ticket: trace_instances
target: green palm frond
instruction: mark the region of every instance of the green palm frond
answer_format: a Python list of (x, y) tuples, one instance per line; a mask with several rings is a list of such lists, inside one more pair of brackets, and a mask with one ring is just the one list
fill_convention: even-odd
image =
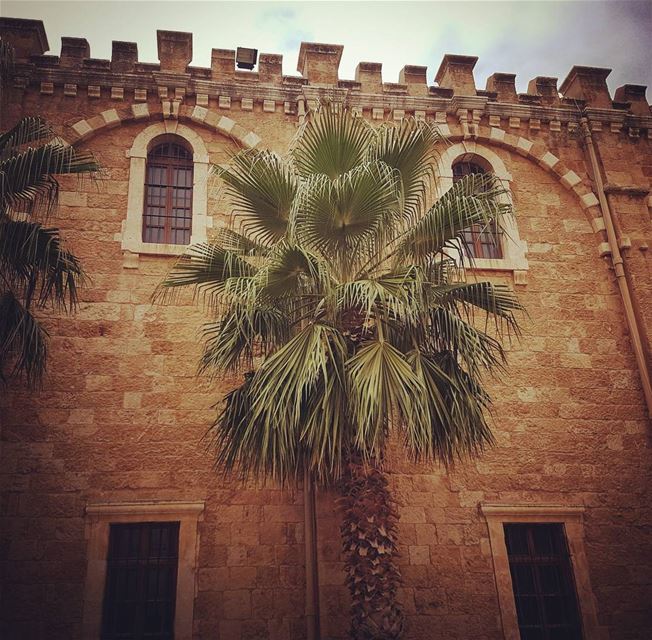
[(80, 263), (75, 256), (63, 248), (57, 229), (45, 228), (36, 223), (6, 219), (0, 219), (0, 270), (5, 285), (9, 286), (29, 306), (33, 298), (42, 306), (50, 302), (65, 309), (69, 305), (73, 308), (77, 301), (77, 290), (84, 277)]
[(299, 195), (295, 226), (297, 240), (337, 263), (342, 278), (351, 278), (353, 274), (353, 265), (369, 255), (390, 234), (398, 213), (398, 178), (396, 172), (382, 162), (364, 164), (334, 180), (321, 176), (316, 176), (306, 182)]
[(292, 158), (301, 176), (323, 175), (334, 180), (356, 168), (362, 163), (369, 147), (375, 137), (375, 132), (364, 119), (345, 109), (341, 110), (335, 105), (326, 104), (316, 111), (310, 114), (300, 132), (296, 144), (292, 150)]
[(198, 373), (207, 373), (212, 376), (225, 371), (238, 373), (252, 370), (254, 357), (266, 356), (288, 341), (290, 334), (288, 319), (281, 309), (272, 306), (250, 308), (236, 303), (218, 322), (205, 325), (203, 333), (205, 345)]
[(268, 246), (279, 240), (285, 235), (297, 188), (297, 180), (290, 166), (274, 152), (249, 150), (235, 155), (227, 168), (216, 168), (216, 172), (226, 185), (226, 192), (233, 206), (233, 213), (238, 219), (245, 236), (256, 243)]
[(45, 369), (47, 357), (47, 333), (30, 311), (10, 289), (0, 293), (0, 379), (6, 381), (8, 377), (17, 377), (24, 375), (30, 387), (35, 387), (41, 382)]
[[(57, 205), (59, 186), (56, 176), (63, 174), (94, 175), (100, 168), (91, 153), (78, 151), (55, 136), (53, 128), (41, 117), (23, 117), (7, 131), (0, 132), (0, 380), (22, 376), (30, 387), (38, 385), (42, 379), (47, 361), (47, 333), (32, 313), (33, 309), (51, 304), (60, 309), (69, 310), (75, 307), (78, 297), (78, 288), (85, 279), (78, 257), (64, 248), (58, 229), (45, 227), (35, 221), (36, 215), (45, 220)], [(14, 48), (5, 40), (0, 39), (0, 92), (14, 69)]]
[(474, 223), (488, 225), (491, 220), (498, 220), (503, 216), (512, 214), (512, 204), (502, 202), (501, 198), (509, 193), (494, 174), (473, 174), (464, 177), (454, 183), (450, 190), (443, 194), (424, 216), (400, 238), (396, 252), (396, 260), (399, 262), (412, 259), (421, 262), (436, 254), (448, 257), (445, 249), (460, 249), (463, 242), (460, 234)]
[(408, 354), (408, 360), (426, 390), (424, 400), (427, 404), (430, 421), (428, 447), (418, 447), (412, 439), (406, 437), (406, 446), (415, 459), (430, 459), (434, 457), (449, 465), (462, 456), (475, 454), (494, 442), (484, 414), (489, 409), (490, 399), (487, 393), (477, 381), (464, 371), (451, 352), (429, 353), (414, 351)]
[[(245, 383), (228, 395), (216, 422), (215, 442), (217, 449), (217, 460), (225, 469), (239, 471), (245, 476), (252, 474), (272, 477), (283, 482), (301, 475), (306, 456), (310, 456), (314, 469), (332, 465), (333, 456), (325, 445), (323, 456), (316, 455), (307, 445), (317, 440), (317, 428), (307, 433), (302, 418), (305, 413), (306, 398), (318, 399), (324, 395), (321, 391), (332, 387), (339, 379), (346, 348), (343, 338), (332, 328), (316, 322), (306, 326), (267, 359), (256, 372), (246, 376)], [(321, 427), (322, 434), (329, 424), (320, 421), (317, 413), (312, 410), (312, 425)]]
[(265, 256), (269, 254), (270, 249), (231, 229), (224, 227), (219, 229), (214, 242), (227, 251), (235, 253), (244, 256), (256, 257)]
[(352, 448), (349, 416), (347, 412), (348, 400), (345, 378), (346, 345), (339, 336), (331, 341), (330, 354), (326, 364), (325, 373), (319, 380), (314, 392), (306, 398), (303, 414), (300, 442), (308, 467), (318, 481), (325, 485), (332, 483), (333, 479), (341, 476), (346, 452)]
[(402, 211), (411, 220), (416, 220), (427, 198), (434, 190), (435, 176), (435, 164), (438, 158), (437, 145), (445, 140), (433, 125), (410, 118), (406, 118), (397, 126), (385, 126), (380, 129), (377, 144), (371, 148), (371, 158), (383, 162), (397, 171), (400, 177)]
[(46, 215), (56, 206), (59, 186), (55, 174), (88, 174), (99, 170), (99, 165), (90, 154), (80, 152), (71, 147), (55, 141), (36, 148), (28, 148), (14, 153), (9, 157), (0, 161), (0, 202), (3, 208), (12, 207), (22, 207), (32, 212), (38, 207), (42, 207)]
[(422, 285), (419, 270), (414, 267), (392, 273), (387, 273), (374, 279), (357, 279), (351, 282), (342, 283), (337, 289), (338, 303), (338, 310), (342, 315), (355, 309), (362, 314), (367, 325), (373, 315), (379, 318), (398, 320), (404, 322), (414, 322), (423, 308)]
[(479, 376), (481, 368), (500, 371), (506, 362), (505, 354), (500, 342), (483, 331), (477, 329), (458, 315), (445, 307), (436, 307), (430, 311), (430, 323), (421, 343), (427, 345), (429, 350), (433, 352), (452, 352), (463, 362), (467, 371), (471, 372), (475, 376)]
[(212, 442), (215, 452), (215, 467), (225, 474), (237, 473), (242, 479), (271, 477), (282, 482), (298, 479), (299, 456), (296, 433), (288, 428), (268, 430), (262, 419), (252, 420), (252, 407), (255, 397), (251, 391), (252, 373), (247, 373), (243, 383), (225, 396), (222, 408), (218, 414), (212, 428)]
[(513, 292), (505, 285), (482, 281), (476, 282), (438, 285), (428, 290), (429, 304), (449, 307), (453, 305), (461, 305), (466, 315), (472, 318), (474, 313), (474, 308), (482, 310), (487, 317), (492, 317), (496, 322), (496, 326), (499, 330), (504, 326), (515, 335), (519, 335), (519, 328), (515, 313), (525, 311)]
[(212, 375), (220, 371), (247, 372), (243, 385), (228, 395), (215, 423), (216, 461), (227, 470), (272, 477), (284, 482), (298, 478), (305, 465), (324, 484), (340, 476), (350, 454), (379, 461), (391, 430), (402, 433), (412, 457), (453, 461), (457, 455), (476, 452), (492, 441), (485, 417), (491, 401), (480, 383), (482, 375), (504, 370), (503, 332), (518, 334), (519, 301), (506, 286), (465, 281), (465, 262), (460, 259), (464, 230), (473, 224), (486, 224), (512, 212), (505, 187), (491, 174), (465, 176), (426, 211), (433, 190), (439, 132), (429, 125), (409, 119), (377, 129), (350, 113), (327, 106), (310, 115), (300, 130), (287, 161), (270, 152), (247, 152), (236, 155), (230, 168), (220, 170), (235, 212), (243, 219), (241, 229), (219, 231), (217, 241), (191, 248), (162, 283), (159, 292), (187, 286), (210, 301), (215, 318), (204, 330), (205, 350), (199, 371)]
[(224, 291), (229, 278), (249, 277), (254, 275), (256, 270), (238, 254), (227, 250), (216, 244), (202, 243), (190, 247), (176, 262), (164, 280), (157, 288), (153, 295), (153, 300), (165, 302), (170, 299), (173, 289), (188, 286), (192, 287), (196, 295), (211, 305), (215, 304), (220, 296)]
[(0, 134), (0, 159), (4, 160), (22, 146), (31, 142), (52, 138), (55, 134), (49, 123), (40, 117), (26, 117), (21, 119), (18, 123), (7, 132)]
[(263, 416), (267, 424), (274, 428), (282, 428), (280, 423), (288, 423), (296, 428), (300, 428), (304, 396), (312, 391), (320, 377), (326, 374), (329, 360), (334, 357), (333, 348), (334, 343), (340, 350), (345, 350), (343, 339), (335, 329), (320, 323), (310, 323), (300, 331), (266, 360), (255, 374), (252, 384), (252, 392), (256, 397), (254, 404), (254, 418)]
[(260, 292), (260, 298), (266, 300), (282, 299), (292, 297), (299, 299), (307, 294), (316, 295), (329, 287), (330, 277), (328, 266), (313, 253), (295, 243), (282, 240), (270, 254), (264, 269), (259, 270)]
[(417, 448), (427, 447), (429, 425), (424, 398), (426, 390), (401, 352), (383, 339), (364, 344), (347, 363), (347, 372), (350, 414), (354, 429), (354, 441), (357, 448), (363, 455), (373, 458), (381, 457), (390, 425), (395, 424), (409, 431), (409, 438)]

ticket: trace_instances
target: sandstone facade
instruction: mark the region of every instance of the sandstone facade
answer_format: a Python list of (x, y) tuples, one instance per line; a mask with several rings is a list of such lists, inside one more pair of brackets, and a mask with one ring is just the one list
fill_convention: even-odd
[[(508, 375), (492, 383), (496, 446), (476, 461), (462, 462), (452, 471), (408, 465), (397, 448), (390, 466), (392, 487), (399, 503), (403, 602), (409, 622), (406, 638), (492, 640), (509, 636), (509, 594), (500, 578), (500, 543), (491, 534), (493, 524), (516, 520), (565, 522), (587, 640), (636, 640), (652, 628), (652, 512), (649, 499), (650, 421), (614, 272), (595, 181), (580, 135), (580, 118), (587, 118), (597, 149), (644, 338), (652, 332), (651, 212), (652, 118), (643, 87), (625, 84), (612, 99), (606, 85), (607, 70), (574, 66), (558, 92), (556, 78), (535, 77), (525, 94), (516, 94), (513, 74), (495, 73), (481, 91), (472, 77), (476, 58), (446, 55), (436, 76), (438, 86), (428, 86), (426, 67), (405, 66), (397, 83), (382, 82), (380, 64), (360, 62), (354, 81), (337, 78), (341, 46), (303, 43), (299, 56), (300, 77), (282, 76), (280, 55), (261, 54), (257, 72), (236, 71), (233, 51), (213, 49), (211, 69), (187, 66), (192, 56), (191, 34), (158, 32), (160, 65), (138, 63), (136, 44), (114, 41), (112, 60), (92, 59), (85, 39), (63, 38), (61, 56), (50, 56), (41, 22), (1, 19), (1, 34), (16, 46), (16, 76), (4, 95), (3, 128), (25, 115), (44, 115), (67, 142), (92, 150), (105, 170), (97, 183), (64, 179), (56, 223), (90, 275), (75, 316), (47, 315), (52, 347), (47, 379), (41, 392), (28, 392), (16, 385), (2, 391), (2, 609), (0, 635), (8, 639), (94, 638), (99, 594), (92, 578), (106, 546), (102, 526), (117, 520), (182, 517), (189, 522), (185, 627), (176, 637), (226, 640), (303, 638), (305, 595), (302, 493), (273, 487), (245, 486), (216, 474), (203, 437), (214, 413), (211, 407), (235, 381), (196, 379), (197, 331), (205, 316), (187, 295), (169, 306), (152, 306), (150, 296), (174, 260), (175, 247), (146, 247), (132, 234), (142, 202), (142, 148), (162, 134), (181, 135), (193, 148), (196, 177), (212, 163), (224, 163), (238, 148), (268, 148), (284, 153), (306, 111), (323, 98), (344, 102), (374, 123), (412, 116), (436, 122), (452, 141), (443, 158), (475, 153), (509, 180), (517, 214), (506, 260), (482, 263), (478, 275), (514, 286), (528, 311), (522, 338), (510, 346)], [(322, 491), (318, 506), (322, 626), (324, 638), (346, 638), (347, 607), (334, 496)], [(196, 241), (231, 221), (217, 187), (196, 183), (205, 211), (194, 209), (193, 232)]]

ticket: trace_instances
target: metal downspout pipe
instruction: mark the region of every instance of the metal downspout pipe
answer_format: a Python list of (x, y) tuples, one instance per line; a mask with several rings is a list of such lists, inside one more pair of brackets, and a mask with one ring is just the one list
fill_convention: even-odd
[(307, 640), (320, 640), (321, 636), (320, 623), (318, 567), (316, 513), (315, 488), (314, 479), (310, 470), (306, 467), (304, 474), (303, 488), (304, 494), (304, 529), (306, 576), (306, 600), (305, 611)]
[(640, 329), (632, 301), (632, 297), (625, 271), (625, 267), (618, 243), (614, 223), (604, 189), (604, 186), (588, 121), (586, 117), (582, 117), (580, 121), (581, 129), (592, 170), (601, 211), (603, 217), (614, 270), (624, 308), (626, 320), (639, 372), (648, 413), (648, 418), (652, 419), (652, 384), (650, 374), (650, 365), (647, 358)]

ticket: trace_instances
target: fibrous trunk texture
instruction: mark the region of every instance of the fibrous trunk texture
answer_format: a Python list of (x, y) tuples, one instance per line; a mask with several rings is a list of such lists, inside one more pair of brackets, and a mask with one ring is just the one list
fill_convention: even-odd
[(397, 590), (401, 584), (401, 576), (395, 560), (397, 554), (396, 539), (396, 525), (398, 518), (388, 487), (387, 479), (381, 470), (358, 460), (349, 463), (341, 483), (343, 519), (341, 533), (346, 562), (346, 581), (351, 594), (351, 639), (356, 640), (396, 640), (402, 636), (404, 615), (396, 600)]

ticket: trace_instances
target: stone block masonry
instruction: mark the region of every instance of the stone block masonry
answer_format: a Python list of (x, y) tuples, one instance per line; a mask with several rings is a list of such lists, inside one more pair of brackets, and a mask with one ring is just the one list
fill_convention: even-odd
[[(82, 639), (89, 614), (87, 583), (92, 535), (89, 504), (205, 505), (196, 518), (196, 557), (189, 559), (193, 587), (189, 638), (219, 640), (283, 640), (304, 638), (303, 492), (241, 483), (216, 474), (203, 437), (213, 417), (213, 404), (237, 382), (227, 378), (211, 383), (194, 377), (200, 349), (195, 336), (205, 317), (187, 295), (168, 307), (152, 306), (149, 298), (175, 258), (164, 246), (123, 248), (134, 173), (144, 166), (134, 143), (154, 125), (163, 136), (185, 135), (197, 165), (226, 163), (230, 153), (249, 147), (285, 152), (308, 109), (323, 99), (342, 101), (374, 125), (410, 116), (438, 125), (465, 154), (481, 156), (508, 184), (515, 207), (519, 259), (484, 264), (475, 275), (516, 288), (528, 312), (524, 335), (509, 346), (509, 370), (502, 380), (492, 381), (494, 446), (475, 461), (462, 461), (450, 470), (408, 464), (397, 442), (388, 463), (392, 488), (399, 504), (403, 607), (407, 614), (406, 640), (492, 640), (505, 637), (495, 553), (483, 505), (539, 506), (542, 513), (573, 513), (567, 531), (578, 531), (586, 554), (582, 612), (595, 611), (596, 639), (640, 639), (652, 625), (649, 604), (652, 575), (649, 422), (611, 262), (598, 195), (577, 133), (581, 114), (589, 120), (605, 176), (607, 197), (620, 222), (618, 232), (641, 322), (649, 336), (652, 331), (652, 272), (650, 268), (652, 151), (649, 131), (652, 121), (643, 86), (625, 85), (609, 95), (606, 70), (575, 66), (557, 90), (557, 78), (536, 77), (525, 94), (516, 94), (514, 74), (493, 73), (484, 89), (475, 86), (473, 56), (446, 55), (436, 73), (407, 63), (396, 82), (384, 82), (380, 63), (360, 62), (353, 80), (338, 78), (342, 46), (303, 42), (297, 57), (301, 77), (281, 75), (281, 55), (261, 53), (258, 71), (235, 70), (234, 51), (213, 48), (211, 68), (192, 67), (192, 34), (158, 31), (159, 64), (139, 63), (136, 43), (113, 42), (112, 60), (95, 60), (85, 39), (64, 37), (61, 56), (50, 56), (42, 22), (1, 18), (0, 33), (16, 50), (15, 74), (2, 99), (3, 129), (24, 115), (42, 114), (66, 141), (94, 153), (106, 171), (96, 184), (63, 179), (56, 225), (91, 276), (75, 316), (49, 314), (45, 322), (52, 337), (49, 374), (42, 391), (29, 393), (16, 384), (0, 394), (3, 579), (0, 609), (0, 637), (10, 639)], [(333, 640), (346, 638), (348, 620), (335, 495), (322, 491), (318, 497), (320, 587), (323, 636)], [(231, 221), (230, 211), (209, 184), (201, 227), (208, 238)], [(449, 165), (441, 169), (445, 180), (453, 174)]]

